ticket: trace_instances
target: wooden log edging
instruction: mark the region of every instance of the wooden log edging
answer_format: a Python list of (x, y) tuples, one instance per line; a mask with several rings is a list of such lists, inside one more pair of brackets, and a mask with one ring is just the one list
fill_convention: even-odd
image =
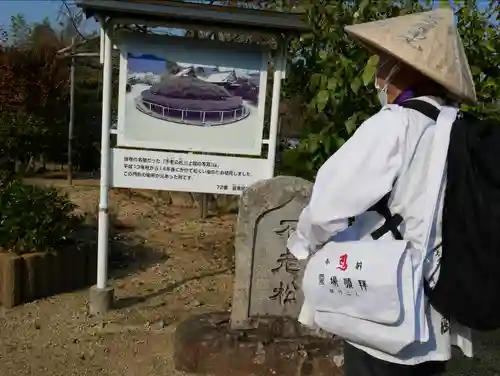
[(81, 248), (75, 246), (75, 248), (62, 250), (58, 252), (38, 252), (19, 255), (9, 252), (0, 252), (0, 305), (6, 308), (11, 308), (18, 305), (46, 297), (87, 287), (96, 283), (97, 247), (89, 247)]

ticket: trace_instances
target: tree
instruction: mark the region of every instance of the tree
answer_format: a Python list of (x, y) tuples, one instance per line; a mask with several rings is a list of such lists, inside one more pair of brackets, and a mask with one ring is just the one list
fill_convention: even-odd
[(44, 139), (48, 130), (39, 118), (21, 113), (14, 114), (10, 113), (2, 113), (0, 116), (0, 171), (7, 171), (14, 174), (16, 167), (16, 163), (20, 162), (23, 170), (27, 166), (31, 159), (42, 154), (43, 150), (43, 143), (39, 141)]
[[(67, 160), (66, 149), (69, 113), (69, 59), (59, 55), (58, 51), (67, 46), (66, 36), (55, 31), (47, 20), (36, 24), (27, 24), (22, 15), (14, 16), (8, 35), (9, 43), (0, 47), (0, 143), (2, 150), (4, 163), (12, 168), (12, 161), (21, 161), (26, 164), (25, 156), (37, 158), (43, 155), (47, 161), (63, 163)], [(100, 140), (101, 92), (101, 68), (99, 64), (86, 59), (80, 62), (77, 67), (75, 133), (79, 138), (76, 146), (80, 148), (77, 152), (74, 159), (76, 165), (86, 163), (88, 168), (94, 168), (98, 165), (99, 153), (94, 144)], [(88, 36), (79, 52), (99, 52), (99, 38)], [(73, 21), (66, 21), (73, 26)], [(32, 142), (35, 135), (36, 141)]]
[[(69, 74), (67, 63), (57, 57), (57, 52), (62, 46), (53, 29), (45, 23), (30, 25), (25, 22), (22, 14), (12, 18), (11, 33), (9, 37), (9, 44), (0, 48), (0, 112), (3, 116), (3, 128), (8, 125), (6, 119), (11, 118), (11, 126), (22, 127), (22, 121), (27, 120), (26, 127), (31, 129), (34, 120), (38, 127), (43, 127), (45, 131), (39, 133), (38, 145), (46, 151), (53, 142), (62, 142), (57, 136), (59, 134), (67, 113), (68, 93), (67, 78)], [(24, 154), (29, 155), (31, 151), (23, 150)]]
[[(292, 41), (289, 62), (290, 70), (283, 92), (285, 101), (292, 101), (298, 108), (294, 115), (303, 114), (298, 121), (302, 126), (303, 136), (297, 148), (285, 151), (280, 171), (313, 180), (318, 169), (353, 133), (360, 124), (379, 109), (373, 85), (373, 78), (377, 61), (367, 50), (348, 38), (344, 31), (344, 25), (381, 19), (429, 9), (432, 1), (420, 2), (408, 0), (396, 2), (385, 0), (374, 1), (362, 0), (346, 0), (333, 2), (308, 0), (299, 0), (295, 6), (307, 11), (312, 31)], [(499, 32), (493, 23), (494, 17), (498, 17), (498, 2), (491, 0), (488, 8), (481, 12), (474, 2), (453, 3), (457, 9), (458, 27), (471, 63), (481, 104), (473, 108), (464, 108), (482, 115), (499, 116), (499, 103), (500, 93), (499, 68)]]
[(31, 33), (31, 29), (26, 20), (23, 14), (17, 14), (11, 17), (11, 23), (10, 34), (9, 39), (11, 39), (12, 43), (18, 45), (23, 45), (28, 42)]
[(464, 106), (464, 109), (473, 112), (477, 115), (500, 119), (500, 29), (498, 25), (500, 14), (500, 6), (498, 1), (490, 0), (489, 5), (486, 9), (480, 10), (476, 2), (466, 2), (467, 5), (459, 6), (457, 10), (458, 22), (458, 26), (470, 64), (476, 86), (479, 101), (479, 105), (474, 107)]

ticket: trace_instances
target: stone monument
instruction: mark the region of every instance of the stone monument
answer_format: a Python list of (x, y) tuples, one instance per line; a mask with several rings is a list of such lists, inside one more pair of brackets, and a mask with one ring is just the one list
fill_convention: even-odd
[(259, 182), (248, 189), (241, 198), (235, 241), (235, 276), (231, 320), (231, 329), (247, 329), (257, 326), (259, 318), (270, 317), (282, 317), (297, 318), (303, 301), (300, 285), (305, 264), (296, 260), (286, 247), (287, 239), (296, 226), (300, 212), (308, 203), (312, 188), (312, 183), (299, 178), (281, 176), (270, 180)]
[(305, 262), (300, 262), (286, 249), (286, 241), (297, 225), (299, 214), (308, 203), (312, 189), (312, 183), (297, 177), (281, 176), (256, 183), (244, 191), (240, 199), (235, 241), (235, 269), (234, 288), (231, 314), (217, 313), (195, 317), (179, 325), (176, 332), (175, 347), (175, 367), (184, 372), (234, 376), (253, 375), (265, 376), (280, 375), (295, 375), (336, 376), (343, 375), (340, 366), (342, 359), (340, 341), (330, 335), (309, 330), (298, 323), (297, 319), (303, 300), (300, 286), (305, 266)]

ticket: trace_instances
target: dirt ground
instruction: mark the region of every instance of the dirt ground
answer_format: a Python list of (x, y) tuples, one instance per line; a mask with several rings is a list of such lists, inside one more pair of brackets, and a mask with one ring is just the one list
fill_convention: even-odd
[[(115, 289), (117, 308), (103, 317), (91, 317), (87, 311), (87, 290), (60, 295), (0, 312), (0, 376), (85, 376), (175, 376), (183, 374), (174, 370), (172, 358), (173, 348), (173, 334), (178, 323), (190, 315), (208, 312), (229, 310), (232, 291), (233, 236), (235, 214), (213, 214), (205, 220), (200, 219), (200, 209), (169, 204), (159, 199), (122, 190), (111, 192), (112, 244), (110, 249), (111, 283)], [(472, 361), (457, 357), (446, 376), (485, 375), (500, 376), (500, 334), (494, 333), (477, 337), (476, 358)], [(62, 180), (35, 180), (34, 183), (54, 184), (80, 206), (80, 211), (87, 214), (91, 224), (97, 212), (98, 188), (95, 181), (81, 182), (69, 189)]]
[[(77, 375), (110, 376), (161, 376), (182, 375), (172, 368), (172, 339), (176, 324), (190, 315), (206, 312), (228, 310), (230, 306), (232, 278), (233, 232), (235, 216), (231, 214), (212, 216), (205, 220), (200, 219), (199, 209), (176, 207), (139, 195), (131, 195), (126, 192), (112, 192), (110, 198), (114, 225), (110, 261), (113, 269), (111, 283), (115, 288), (117, 308), (103, 318), (91, 317), (87, 312), (87, 290), (51, 297), (0, 313), (0, 376), (32, 375), (37, 376)], [(70, 188), (60, 187), (90, 217), (95, 216), (98, 199), (98, 186), (84, 185)]]

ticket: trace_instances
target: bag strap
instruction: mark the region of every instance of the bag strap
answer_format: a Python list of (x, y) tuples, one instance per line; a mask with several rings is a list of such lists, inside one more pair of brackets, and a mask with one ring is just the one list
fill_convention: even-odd
[[(423, 219), (424, 237), (421, 246), (422, 252), (413, 254), (416, 257), (420, 257), (419, 267), (415, 269), (414, 274), (416, 283), (417, 293), (415, 297), (416, 314), (421, 317), (425, 317), (426, 312), (426, 308), (424, 295), (429, 296), (430, 286), (424, 275), (423, 269), (424, 261), (428, 255), (430, 242), (431, 238), (432, 228), (440, 197), (440, 189), (445, 177), (446, 162), (451, 130), (452, 125), (457, 117), (458, 109), (450, 107), (443, 107), (440, 112), (437, 108), (432, 109), (426, 104), (414, 103), (418, 100), (412, 100), (410, 105), (408, 100), (404, 107), (413, 109), (422, 113), (432, 119), (436, 118), (436, 124), (427, 174), (427, 185), (425, 195), (425, 210)], [(423, 325), (419, 325), (416, 329), (418, 333), (417, 337), (426, 340), (429, 338), (429, 328), (425, 321)], [(377, 235), (377, 229), (374, 233)]]
[(452, 107), (444, 106), (441, 110), (438, 117), (436, 127), (434, 133), (434, 138), (429, 163), (429, 167), (427, 180), (428, 182), (426, 192), (426, 207), (431, 208), (424, 217), (425, 228), (427, 232), (424, 242), (424, 246), (428, 249), (430, 236), (435, 213), (439, 203), (439, 197), (441, 185), (445, 179), (445, 174), (448, 150), (452, 126), (458, 115), (458, 109)]
[(411, 99), (413, 100), (408, 100), (400, 104), (399, 106), (404, 108), (411, 109), (415, 110), (424, 115), (437, 122), (438, 117), (440, 113), (440, 110), (432, 104), (422, 100), (416, 99)]
[(389, 192), (378, 202), (369, 209), (369, 211), (374, 211), (381, 215), (385, 220), (384, 224), (376, 230), (371, 233), (372, 239), (377, 240), (390, 231), (396, 240), (403, 240), (402, 234), (400, 232), (398, 228), (403, 221), (403, 217), (399, 214), (392, 215), (388, 206), (388, 201), (390, 197), (391, 192)]
[[(404, 240), (398, 228), (403, 221), (403, 219), (401, 215), (397, 213), (393, 215), (389, 210), (388, 203), (391, 193), (389, 192), (378, 202), (369, 209), (369, 211), (375, 211), (385, 219), (384, 224), (371, 233), (372, 239), (377, 240), (390, 231), (396, 240)], [(404, 108), (412, 109), (437, 122), (437, 120), (441, 111), (435, 106), (425, 101), (417, 99), (410, 99), (398, 105)], [(435, 216), (432, 213), (432, 218)], [(431, 228), (432, 226), (432, 219), (431, 221)], [(429, 239), (425, 240), (428, 242)]]

